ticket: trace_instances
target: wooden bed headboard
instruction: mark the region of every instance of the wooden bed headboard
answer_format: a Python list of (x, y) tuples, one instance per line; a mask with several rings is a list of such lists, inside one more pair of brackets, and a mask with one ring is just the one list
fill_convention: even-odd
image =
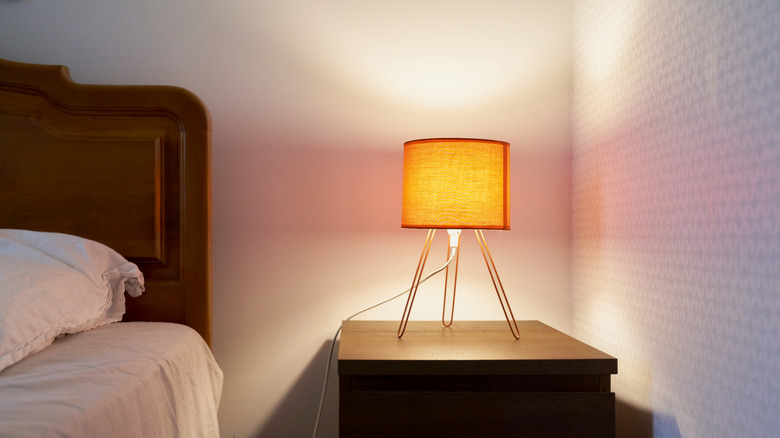
[(191, 325), (210, 345), (211, 319), (210, 117), (206, 107), (195, 95), (181, 88), (166, 86), (85, 85), (73, 83), (65, 66), (34, 65), (0, 60), (0, 228), (17, 228), (68, 233), (99, 241), (113, 248), (138, 265), (145, 275), (146, 291), (140, 298), (128, 298), (126, 320), (168, 321)]

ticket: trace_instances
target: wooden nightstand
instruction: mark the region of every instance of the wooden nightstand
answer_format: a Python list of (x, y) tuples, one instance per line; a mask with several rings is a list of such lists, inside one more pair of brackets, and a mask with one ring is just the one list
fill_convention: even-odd
[(476, 322), (472, 321), (456, 321), (449, 329), (436, 322), (410, 322), (402, 340), (397, 338), (398, 321), (346, 321), (343, 325), (339, 350), (338, 369), (340, 380), (340, 437), (422, 437), (441, 436), (464, 437), (615, 437), (615, 397), (610, 388), (610, 376), (617, 373), (617, 359), (589, 346), (538, 321), (518, 321), (521, 339), (514, 340), (505, 321)]

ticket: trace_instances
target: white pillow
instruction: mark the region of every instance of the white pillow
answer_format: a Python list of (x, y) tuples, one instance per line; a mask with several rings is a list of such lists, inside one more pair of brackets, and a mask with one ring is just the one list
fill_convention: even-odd
[(0, 370), (50, 345), (57, 336), (91, 329), (98, 326), (121, 320), (125, 310), (124, 290), (132, 296), (140, 296), (144, 290), (142, 273), (136, 266), (108, 247), (97, 242), (67, 234), (0, 229)]

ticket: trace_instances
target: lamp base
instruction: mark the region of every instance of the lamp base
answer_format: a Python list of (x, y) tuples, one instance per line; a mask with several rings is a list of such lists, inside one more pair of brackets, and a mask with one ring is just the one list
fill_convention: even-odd
[[(450, 236), (448, 264), (446, 270), (446, 276), (442, 317), (443, 326), (449, 327), (453, 321), (455, 293), (457, 281), (457, 273), (460, 237), (460, 230), (448, 230)], [(518, 327), (492, 257), (482, 230), (476, 229), (475, 233), (498, 298), (510, 330), (515, 339), (519, 339), (520, 335)], [(407, 326), (413, 304), (416, 296), (417, 290), (421, 282), (423, 270), (427, 259), (436, 229), (429, 229), (409, 293), (397, 334), (398, 338), (402, 338)], [(447, 302), (449, 279), (449, 265), (453, 260), (455, 263), (452, 288), (449, 322), (447, 322)]]

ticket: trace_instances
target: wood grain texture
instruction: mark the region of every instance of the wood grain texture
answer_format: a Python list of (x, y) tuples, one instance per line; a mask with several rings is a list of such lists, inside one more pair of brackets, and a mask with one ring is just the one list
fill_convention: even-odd
[(519, 340), (514, 340), (505, 321), (457, 321), (449, 328), (443, 327), (440, 322), (420, 321), (411, 321), (403, 338), (399, 340), (396, 335), (398, 323), (393, 321), (346, 321), (343, 326), (339, 354), (339, 373), (352, 375), (359, 374), (381, 375), (404, 374), (430, 375), (435, 374), (530, 374), (534, 375), (555, 374), (613, 374), (617, 372), (617, 359), (556, 330), (538, 321), (517, 321), (521, 336)]
[(172, 321), (193, 326), (209, 343), (211, 336), (211, 301), (210, 118), (207, 109), (193, 93), (177, 87), (150, 86), (83, 85), (72, 82), (66, 67), (26, 64), (0, 60), (0, 205), (0, 227), (69, 233), (99, 241), (113, 248), (138, 265), (146, 279), (146, 292), (141, 298), (128, 300), (126, 320)]

